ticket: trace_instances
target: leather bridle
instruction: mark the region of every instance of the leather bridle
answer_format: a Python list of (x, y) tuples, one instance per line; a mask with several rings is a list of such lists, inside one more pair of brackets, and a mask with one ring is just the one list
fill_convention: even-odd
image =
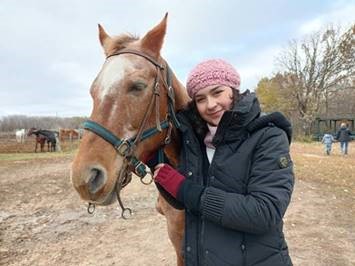
[[(160, 158), (164, 146), (171, 142), (171, 134), (173, 126), (179, 129), (180, 125), (176, 117), (175, 110), (175, 97), (174, 90), (172, 86), (172, 72), (167, 63), (165, 61), (165, 67), (149, 55), (139, 51), (130, 49), (124, 49), (109, 56), (105, 59), (123, 54), (133, 54), (144, 58), (153, 64), (156, 68), (156, 73), (152, 96), (146, 112), (141, 122), (137, 133), (134, 137), (127, 139), (121, 139), (109, 130), (98, 123), (89, 119), (83, 123), (83, 128), (92, 132), (99, 136), (112, 145), (119, 155), (123, 157), (123, 163), (116, 182), (116, 191), (117, 199), (122, 210), (121, 218), (127, 218), (125, 214), (127, 211), (131, 215), (131, 209), (124, 207), (120, 197), (120, 190), (131, 181), (132, 176), (132, 172), (139, 176), (142, 183), (147, 185), (153, 182), (152, 174), (148, 166), (138, 159), (134, 154), (137, 146), (141, 141), (161, 132), (163, 129), (167, 129), (167, 134), (164, 141), (159, 150)], [(168, 101), (168, 109), (165, 120), (160, 121), (160, 106), (159, 104), (160, 90), (159, 80), (162, 80), (163, 84), (167, 91)], [(154, 107), (156, 115), (155, 119), (156, 127), (145, 130), (147, 122), (153, 111)], [(92, 213), (96, 207), (93, 203), (89, 203), (88, 212)], [(163, 78), (165, 69), (166, 73), (165, 79)], [(145, 180), (149, 175), (149, 181)]]

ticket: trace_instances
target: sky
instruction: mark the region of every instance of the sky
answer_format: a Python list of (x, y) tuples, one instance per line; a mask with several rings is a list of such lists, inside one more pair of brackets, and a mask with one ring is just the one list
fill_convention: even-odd
[(0, 117), (9, 115), (50, 116), (68, 117), (75, 116), (89, 116), (92, 108), (92, 102), (89, 92), (90, 85), (95, 78), (105, 60), (104, 54), (99, 42), (97, 24), (100, 23), (111, 36), (126, 33), (142, 36), (162, 20), (166, 12), (169, 12), (167, 31), (161, 53), (181, 82), (185, 84), (188, 73), (195, 65), (204, 60), (212, 58), (221, 58), (233, 64), (241, 76), (241, 90), (254, 90), (262, 77), (270, 77), (278, 71), (276, 59), (293, 38), (300, 40), (306, 36), (331, 24), (348, 27), (355, 22), (355, 0), (300, 0), (294, 1), (286, 0), (244, 1), (234, 0), (59, 0), (0, 0)]

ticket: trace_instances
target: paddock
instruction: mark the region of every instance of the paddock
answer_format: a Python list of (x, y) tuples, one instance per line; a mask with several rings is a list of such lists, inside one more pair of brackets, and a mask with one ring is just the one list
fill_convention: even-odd
[(70, 129), (60, 128), (59, 131), (59, 139), (62, 141), (68, 140), (72, 142), (72, 141), (80, 139), (82, 134), (80, 130), (78, 129)]
[[(35, 145), (36, 138), (37, 137), (33, 135), (31, 136), (26, 136), (23, 142), (22, 143), (18, 143), (16, 139), (16, 136), (14, 132), (0, 132), (0, 154), (3, 153), (33, 153)], [(70, 139), (65, 139), (56, 144), (60, 151), (67, 151), (75, 149), (78, 147), (80, 141), (81, 140), (77, 139), (68, 140)], [(47, 145), (45, 145), (44, 150), (44, 152), (47, 152)], [(61, 146), (59, 148), (58, 146), (59, 144)], [(39, 148), (37, 152), (40, 152)]]
[[(144, 186), (136, 179), (122, 192), (122, 199), (126, 206), (134, 210), (133, 216), (127, 220), (122, 220), (116, 204), (109, 207), (98, 207), (92, 216), (87, 213), (86, 207), (72, 187), (69, 176), (70, 165), (76, 150), (64, 145), (64, 151), (59, 153), (33, 153), (33, 140), (26, 140), (25, 145), (30, 145), (28, 151), (11, 152), (8, 146), (14, 143), (0, 137), (0, 265), (134, 265), (170, 266), (175, 264), (175, 253), (168, 239), (164, 218), (155, 211), (154, 207), (157, 194), (154, 185)], [(318, 143), (295, 143), (291, 145), (292, 156), (295, 163), (296, 185), (291, 204), (285, 218), (285, 232), (294, 265), (322, 265), (349, 266), (355, 264), (355, 211), (353, 205), (355, 198), (355, 142), (350, 144), (350, 155), (346, 157), (340, 155), (337, 143), (331, 156), (324, 155), (322, 146)]]

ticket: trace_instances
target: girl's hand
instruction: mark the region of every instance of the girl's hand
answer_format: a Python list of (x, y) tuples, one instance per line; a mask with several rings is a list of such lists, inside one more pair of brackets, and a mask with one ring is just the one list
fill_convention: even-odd
[(154, 175), (153, 173), (153, 178), (156, 183), (158, 183), (168, 192), (175, 198), (177, 198), (177, 195), (183, 182), (185, 181), (185, 177), (182, 175), (176, 170), (169, 165), (167, 164), (158, 164), (155, 168)]
[(161, 163), (157, 165), (156, 164), (153, 176), (153, 179), (155, 179), (159, 172), (162, 167), (164, 167), (165, 164), (163, 163)]

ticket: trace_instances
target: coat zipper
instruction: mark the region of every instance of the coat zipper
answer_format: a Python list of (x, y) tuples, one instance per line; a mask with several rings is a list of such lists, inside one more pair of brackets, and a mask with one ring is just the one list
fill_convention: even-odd
[(245, 235), (246, 234), (242, 233), (242, 243), (240, 249), (241, 247), (242, 255), (242, 260), (243, 266), (245, 266), (247, 262), (246, 259), (246, 250), (245, 239)]
[[(199, 242), (199, 255), (200, 253), (199, 259), (201, 263), (201, 265), (204, 265), (205, 259), (205, 254), (203, 249), (204, 245), (205, 224), (205, 222), (202, 218), (201, 220), (200, 226), (201, 230), (200, 233), (201, 231)], [(208, 176), (209, 176), (209, 170), (213, 161), (213, 158), (211, 162), (211, 164), (208, 160), (206, 149), (202, 160), (200, 163), (201, 163), (203, 168), (204, 164), (204, 161), (208, 163), (209, 165), (206, 172), (207, 172), (207, 175), (204, 174), (204, 170), (202, 173), (202, 174), (204, 177), (202, 181), (202, 185), (206, 186), (207, 188), (210, 184)]]

